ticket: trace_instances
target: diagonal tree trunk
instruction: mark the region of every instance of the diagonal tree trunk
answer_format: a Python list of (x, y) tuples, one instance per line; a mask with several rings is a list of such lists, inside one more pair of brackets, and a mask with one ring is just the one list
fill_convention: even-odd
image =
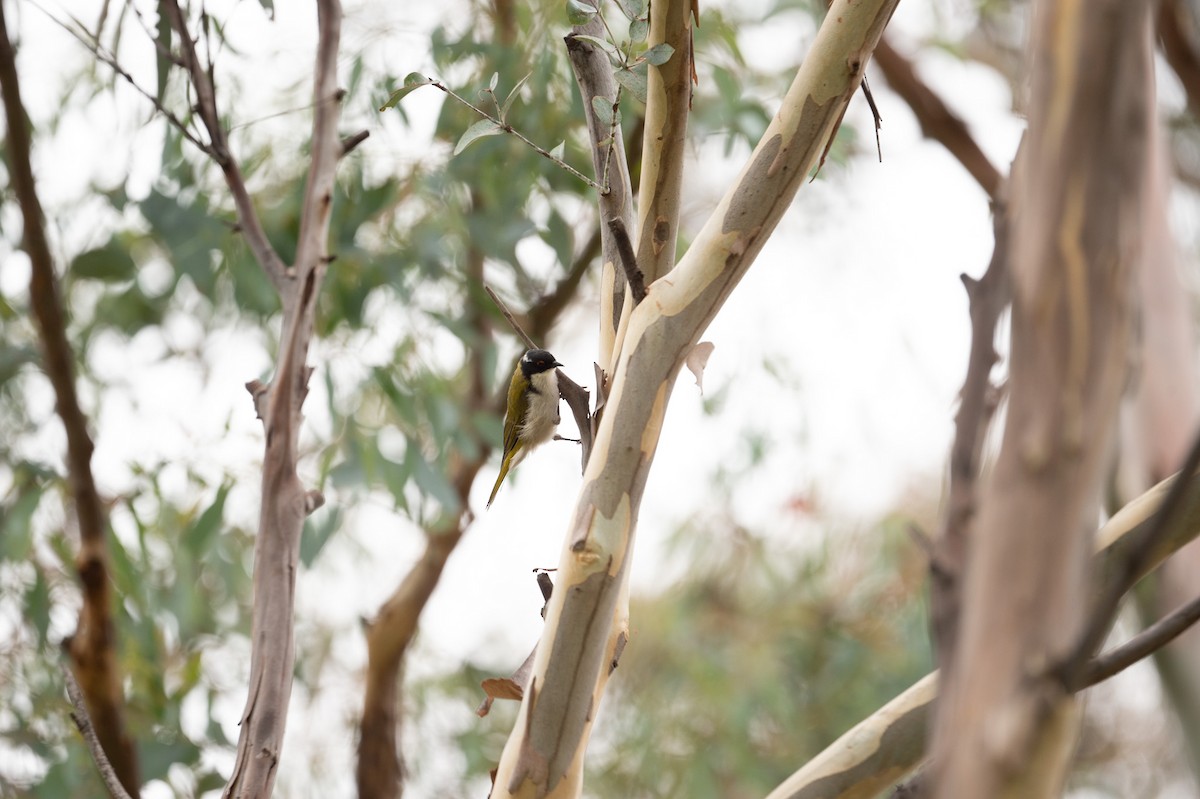
[(492, 796), (577, 796), (581, 790), (583, 755), (605, 684), (615, 665), (627, 631), (612, 621), (621, 618), (638, 511), (647, 476), (657, 445), (669, 394), (684, 359), (759, 252), (825, 148), (862, 78), (868, 58), (895, 8), (894, 0), (835, 3), (780, 109), (749, 162), (676, 268), (650, 285), (645, 299), (630, 312), (615, 362), (612, 387), (585, 474), (578, 504), (568, 527), (555, 590), (547, 609), (547, 623), (515, 727), (504, 750)]

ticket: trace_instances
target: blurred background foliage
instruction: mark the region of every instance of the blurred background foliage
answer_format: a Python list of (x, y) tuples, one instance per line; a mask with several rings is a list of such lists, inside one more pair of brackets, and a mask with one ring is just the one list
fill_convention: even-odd
[[(507, 120), (549, 150), (562, 142), (565, 161), (589, 171), (581, 104), (560, 42), (568, 27), (562, 2), (448, 3), (420, 34), (427, 50), (389, 57), (390, 37), (427, 22), (386, 20), (378, 2), (349, 3), (341, 62), (346, 98), (343, 131), (370, 130), (370, 138), (339, 167), (331, 230), (333, 254), (319, 308), (304, 476), (330, 500), (306, 525), (301, 553), (304, 569), (320, 573), (328, 541), (361, 539), (363, 509), (382, 509), (399, 536), (409, 536), (463, 510), (446, 476), (451, 462), (499, 442), (501, 421), (492, 398), (518, 347), (480, 285), (484, 275), (518, 314), (567, 284), (569, 327), (595, 326), (597, 216), (591, 190), (511, 137), (489, 137), (449, 157), (474, 114), (427, 87), (392, 111), (378, 111), (406, 74), (426, 63), (458, 94), (473, 100), (496, 74), (501, 98), (528, 75)], [(117, 115), (113, 159), (149, 179), (92, 180), (83, 190), (43, 198), (62, 269), (61, 283), (85, 409), (100, 437), (133, 438), (121, 461), (94, 464), (109, 502), (111, 573), (130, 733), (139, 744), (146, 796), (196, 797), (220, 788), (233, 751), (249, 660), (248, 617), (261, 443), (240, 383), (251, 375), (222, 370), (234, 350), (266, 379), (278, 336), (278, 300), (242, 241), (220, 172), (159, 118), (106, 67), (88, 56), (56, 86), (51, 109), (33, 117), (35, 144), (66, 134), (71, 118)], [(921, 496), (874, 525), (846, 528), (800, 501), (806, 548), (780, 548), (784, 531), (737, 521), (730, 486), (766, 468), (771, 437), (757, 420), (732, 420), (744, 426), (746, 461), (734, 470), (714, 464), (710, 506), (678, 530), (660, 590), (633, 599), (633, 638), (605, 704), (590, 755), (588, 791), (597, 796), (761, 796), (818, 750), (929, 669), (920, 551), (909, 540), (908, 525), (933, 526), (932, 496)], [(0, 284), (0, 796), (93, 796), (100, 790), (63, 698), (61, 641), (73, 630), (79, 602), (61, 431), (39, 359), (25, 288)], [(695, 42), (698, 77), (689, 135), (731, 157), (744, 156), (761, 135), (825, 7), (809, 0), (769, 0), (759, 3), (704, 3)], [(309, 55), (278, 60), (292, 70), (292, 88), (266, 100), (252, 92), (259, 41), (240, 33), (238, 19), (275, 13), (267, 4), (231, 4), (228, 19), (214, 17), (206, 41), (217, 55), (218, 97), (267, 233), (285, 260), (294, 249), (305, 172)], [(510, 672), (515, 663), (456, 663), (442, 676), (409, 679), (404, 745), (414, 784), (430, 796), (481, 795), (513, 720), (514, 703), (499, 703), (486, 720), (475, 718), (479, 679)], [(75, 16), (182, 116), (189, 103), (181, 78), (155, 73), (146, 34), (158, 20), (155, 2), (97, 3)], [(205, 414), (175, 421), (182, 429), (167, 436), (171, 457), (140, 454), (135, 444), (148, 383), (195, 395)], [(302, 618), (298, 638), (296, 701), (312, 701), (326, 690), (324, 665), (347, 634)], [(325, 795), (345, 785), (345, 763), (326, 771), (315, 761), (282, 778), (281, 796)], [(745, 52), (785, 20), (802, 34), (771, 68), (751, 66)], [(1010, 42), (1012, 4), (982, 2), (970, 10), (993, 48)], [(8, 193), (0, 222), (0, 259), (19, 263), (19, 228)], [(949, 25), (937, 45), (983, 61), (977, 38)], [(820, 178), (828, 180), (861, 145), (846, 125)], [(343, 734), (353, 735), (358, 698), (352, 685), (336, 709)], [(46, 91), (27, 67), (41, 41), (23, 33), (25, 93)], [(415, 153), (386, 158), (399, 135), (423, 140)], [(38, 28), (61, 48), (83, 49), (62, 28)], [(716, 385), (704, 400), (707, 412), (720, 415), (725, 386)], [(624, 111), (628, 132), (641, 111), (632, 100)]]

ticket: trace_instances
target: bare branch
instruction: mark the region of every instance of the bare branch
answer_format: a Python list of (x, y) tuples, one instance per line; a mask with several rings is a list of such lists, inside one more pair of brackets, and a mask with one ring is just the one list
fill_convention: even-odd
[(522, 328), (506, 305), (491, 287), (485, 285), (485, 290), (517, 334), (529, 349), (537, 349), (538, 345), (533, 340)]
[[(306, 365), (318, 292), (330, 259), (326, 252), (334, 173), (343, 148), (336, 129), (342, 94), (336, 88), (336, 62), (342, 15), (339, 0), (318, 0), (318, 40), (314, 71), (314, 113), (311, 143), (312, 158), (304, 195), (294, 267), (285, 278), (281, 262), (267, 269), (280, 291), (283, 308), (282, 336), (275, 379), (269, 388), (248, 384), (264, 424), (265, 444), (259, 529), (255, 544), (254, 593), (250, 681), (233, 772), (224, 797), (270, 796), (276, 777), (286, 724), (295, 660), (294, 633), (295, 585), (303, 520), (321, 501), (319, 493), (305, 490), (297, 474), (298, 437), (312, 369)], [(176, 0), (166, 0), (167, 10), (184, 41), (185, 59), (201, 99), (202, 117), (214, 119), (209, 132), (227, 157), (223, 132), (215, 122), (215, 107), (208, 75), (199, 67), (192, 41), (187, 38)], [(246, 191), (234, 160), (229, 156), (222, 165), (232, 192)], [(258, 224), (247, 197), (237, 203), (243, 224)]]
[(7, 145), (4, 149), (9, 173), (23, 218), (23, 247), (31, 259), (30, 304), (37, 325), (45, 371), (54, 390), (57, 411), (67, 437), (66, 466), (80, 537), (76, 566), (83, 593), (76, 632), (65, 644), (79, 671), (85, 695), (101, 741), (110, 755), (120, 780), (130, 792), (137, 793), (139, 781), (136, 750), (124, 725), (122, 681), (116, 653), (107, 547), (108, 521), (92, 474), (91, 461), (94, 447), (75, 388), (74, 355), (67, 337), (65, 314), (45, 228), (45, 221), (31, 166), (31, 134), (21, 95), (14, 53), (3, 8), (0, 2), (0, 86), (7, 123)]
[(935, 91), (919, 77), (912, 63), (895, 49), (885, 36), (876, 49), (873, 60), (881, 69), (888, 84), (909, 105), (916, 117), (924, 135), (941, 143), (960, 163), (993, 200), (998, 200), (1004, 178), (983, 152), (960, 117), (952, 111)]
[(960, 394), (960, 404), (955, 419), (955, 435), (951, 450), (947, 508), (930, 563), (931, 583), (931, 625), (936, 646), (939, 667), (947, 671), (957, 645), (962, 583), (971, 522), (975, 512), (982, 448), (995, 408), (990, 373), (998, 358), (994, 344), (997, 323), (1010, 298), (1008, 224), (1007, 206), (1000, 200), (993, 205), (995, 243), (992, 258), (982, 278), (978, 281), (963, 274), (962, 279), (968, 295), (971, 326), (971, 342), (965, 379)]
[(1129, 545), (1123, 552), (1092, 609), (1087, 625), (1077, 644), (1064, 661), (1053, 668), (1067, 686), (1083, 683), (1088, 661), (1102, 644), (1114, 621), (1122, 598), (1146, 571), (1148, 564), (1157, 562), (1172, 538), (1174, 529), (1185, 521), (1188, 511), (1189, 486), (1200, 465), (1200, 437), (1197, 437), (1179, 474), (1172, 478), (1170, 488), (1150, 523), (1138, 537), (1130, 540)]
[(254, 207), (238, 164), (231, 154), (227, 134), (221, 125), (215, 98), (215, 91), (208, 72), (199, 60), (187, 22), (176, 0), (163, 0), (162, 9), (180, 39), (182, 60), (198, 98), (198, 111), (212, 142), (204, 149), (222, 169), (236, 207), (241, 228), (251, 251), (281, 296), (287, 280), (285, 266), (268, 239)]
[(634, 306), (641, 302), (646, 296), (645, 278), (638, 264), (638, 260), (633, 248), (628, 231), (620, 218), (608, 219), (608, 226), (615, 240), (622, 267), (624, 271)]
[(1200, 57), (1196, 45), (1197, 33), (1188, 4), (1179, 0), (1163, 0), (1159, 8), (1157, 20), (1157, 30), (1162, 50), (1166, 60), (1178, 77), (1186, 93), (1188, 105), (1194, 115), (1200, 114)]
[(343, 156), (347, 155), (355, 149), (359, 145), (369, 137), (370, 132), (364, 129), (350, 136), (343, 138), (341, 142), (342, 147), (341, 154)]
[(162, 104), (156, 96), (138, 84), (129, 72), (123, 68), (115, 56), (102, 47), (97, 39), (86, 36), (53, 15), (36, 3), (34, 7), (40, 10), (83, 45), (96, 59), (110, 67), (116, 74), (122, 78), (136, 91), (152, 103), (155, 109), (191, 144), (208, 156), (215, 157), (215, 153), (210, 145), (197, 138), (190, 128), (169, 109)]
[(1125, 643), (1090, 660), (1082, 676), (1082, 687), (1094, 685), (1117, 674), (1142, 659), (1152, 654), (1168, 644), (1200, 619), (1200, 597), (1196, 597), (1167, 616), (1143, 630)]
[(130, 794), (126, 791), (106, 755), (90, 719), (81, 690), (69, 666), (64, 663), (63, 671), (67, 692), (73, 708), (70, 716), (83, 737), (107, 791), (113, 799), (131, 799)]

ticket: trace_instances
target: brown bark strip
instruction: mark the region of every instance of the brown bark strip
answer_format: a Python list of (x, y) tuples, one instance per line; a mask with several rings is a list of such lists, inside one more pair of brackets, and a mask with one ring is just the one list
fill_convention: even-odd
[(1200, 56), (1197, 52), (1196, 41), (1197, 35), (1191, 10), (1180, 0), (1161, 0), (1157, 21), (1157, 30), (1163, 53), (1167, 61), (1180, 80), (1186, 93), (1188, 105), (1194, 115), (1200, 113)]
[(692, 0), (660, 0), (650, 4), (650, 28), (647, 43), (651, 47), (666, 43), (674, 49), (671, 57), (660, 66), (649, 65), (642, 167), (639, 188), (638, 223), (636, 261), (648, 284), (669, 272), (675, 265), (688, 118), (691, 106), (693, 66), (692, 39)]
[(1026, 148), (1015, 182), (1012, 342), (1007, 423), (997, 464), (984, 487), (968, 558), (959, 644), (935, 722), (932, 779), (936, 797), (1058, 796), (1075, 735), (1076, 701), (1046, 668), (1063, 658), (1079, 638), (1090, 591), (1091, 531), (1111, 453), (1118, 403), (1126, 382), (1133, 321), (1131, 297), (1139, 244), (1143, 174), (1148, 164), (1149, 101), (1145, 89), (1151, 64), (1149, 2), (1098, 0), (1087, 5), (1043, 3), (1034, 14), (1033, 83)]
[(125, 730), (120, 672), (116, 656), (106, 541), (108, 523), (90, 466), (94, 447), (75, 389), (73, 355), (66, 333), (66, 321), (31, 165), (31, 140), (27, 116), (21, 98), (14, 50), (9, 36), (3, 6), (0, 2), (0, 83), (7, 122), (7, 160), (10, 177), (23, 217), (23, 246), (31, 261), (30, 300), (41, 342), (44, 368), (56, 395), (56, 410), (64, 426), (67, 441), (66, 466), (81, 539), (76, 565), (82, 589), (82, 604), (75, 634), (66, 643), (99, 739), (123, 787), (136, 797), (140, 782), (135, 746)]
[(891, 45), (886, 36), (876, 49), (874, 59), (891, 88), (909, 105), (917, 119), (923, 135), (940, 143), (951, 153), (993, 200), (998, 200), (1004, 178), (979, 147), (966, 124), (917, 73), (913, 64)]

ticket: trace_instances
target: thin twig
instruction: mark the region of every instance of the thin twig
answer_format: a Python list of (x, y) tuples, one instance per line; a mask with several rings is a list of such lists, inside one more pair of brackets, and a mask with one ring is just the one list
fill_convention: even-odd
[(638, 265), (634, 249), (628, 232), (622, 219), (617, 217), (608, 220), (607, 224), (615, 239), (622, 266), (627, 279), (633, 301), (635, 307), (645, 298), (646, 292), (644, 276)]
[(217, 108), (214, 89), (209, 74), (200, 62), (186, 20), (176, 0), (163, 0), (162, 9), (179, 38), (182, 60), (197, 97), (197, 109), (212, 142), (206, 151), (221, 168), (236, 206), (242, 232), (251, 251), (281, 296), (288, 281), (287, 268), (267, 237), (249, 194), (244, 178), (236, 161), (231, 156), (227, 133), (221, 125)]
[(539, 154), (582, 181), (602, 194), (608, 193), (606, 188), (577, 170), (558, 157), (549, 152), (526, 137), (506, 122), (493, 116), (456, 93), (439, 80), (435, 79), (429, 79), (429, 84), (439, 89), (460, 103), (469, 108), (482, 117), (492, 122), (499, 129), (514, 136)]
[(183, 135), (185, 139), (206, 155), (215, 158), (215, 154), (210, 145), (197, 138), (184, 122), (160, 102), (157, 97), (137, 83), (130, 73), (123, 68), (114, 56), (101, 47), (98, 41), (92, 41), (36, 3), (34, 7), (41, 11), (52, 21), (76, 39), (98, 60), (105, 64), (132, 86), (134, 90), (150, 101), (158, 113), (162, 114), (165, 119)]
[(81, 690), (68, 664), (64, 662), (63, 671), (67, 692), (73, 708), (70, 715), (83, 738), (108, 792), (113, 799), (131, 799), (130, 795), (123, 787), (105, 753), (88, 714)]
[(1143, 630), (1125, 643), (1090, 660), (1084, 672), (1080, 688), (1094, 685), (1113, 676), (1168, 644), (1200, 619), (1200, 596), (1197, 596), (1168, 615)]
[(370, 132), (364, 129), (348, 137), (344, 137), (341, 141), (342, 149), (341, 153), (343, 157), (351, 152), (370, 136)]
[(528, 349), (537, 349), (538, 347), (534, 342), (522, 328), (506, 305), (492, 288), (484, 284), (484, 290), (497, 306), (514, 330), (527, 346)]

